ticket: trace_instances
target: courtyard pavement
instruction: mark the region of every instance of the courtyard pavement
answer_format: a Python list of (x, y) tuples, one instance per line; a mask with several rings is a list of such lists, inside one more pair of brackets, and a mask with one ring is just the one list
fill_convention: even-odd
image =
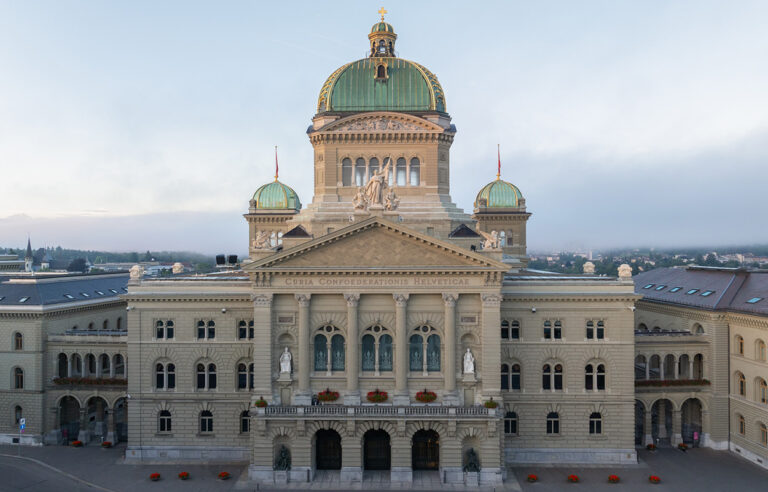
[[(94, 491), (107, 492), (180, 491), (281, 490), (274, 487), (259, 486), (247, 481), (247, 467), (243, 465), (123, 465), (124, 445), (109, 449), (90, 446), (79, 448), (55, 446), (21, 448), (21, 458), (17, 458), (17, 446), (0, 445), (0, 491), (59, 492)], [(768, 471), (726, 452), (706, 449), (692, 449), (685, 453), (674, 449), (661, 449), (654, 453), (639, 449), (639, 464), (613, 467), (593, 466), (566, 467), (562, 466), (532, 466), (512, 467), (508, 483), (494, 490), (518, 490), (540, 492), (570, 490), (609, 491), (626, 490), (675, 491), (704, 490), (711, 492), (768, 490)], [(350, 487), (336, 482), (333, 473), (319, 474), (317, 483), (296, 485), (301, 489), (318, 490), (384, 490), (392, 488), (410, 490), (459, 490), (459, 487), (441, 485), (436, 475), (414, 475), (414, 484), (406, 487), (390, 487), (387, 473), (367, 473), (363, 483)], [(608, 474), (616, 474), (622, 479), (619, 484), (607, 484)], [(567, 483), (567, 476), (572, 473), (580, 476), (580, 484)], [(188, 471), (192, 477), (187, 481), (181, 481), (176, 477), (180, 471)], [(217, 480), (220, 471), (228, 471), (233, 477), (227, 481)], [(660, 476), (662, 483), (655, 485), (648, 483), (649, 474)], [(539, 482), (529, 484), (525, 479), (530, 472), (539, 476)], [(151, 482), (148, 475), (156, 471), (162, 475), (160, 482)]]

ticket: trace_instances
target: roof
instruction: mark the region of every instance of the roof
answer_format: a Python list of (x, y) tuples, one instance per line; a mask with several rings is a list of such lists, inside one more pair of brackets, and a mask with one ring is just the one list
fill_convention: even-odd
[(768, 315), (768, 271), (755, 270), (751, 271), (739, 268), (722, 268), (688, 267), (686, 268), (660, 268), (641, 273), (634, 277), (636, 293), (643, 295), (643, 299), (649, 301), (712, 310), (729, 310), (764, 315)]
[(290, 187), (276, 180), (275, 181), (262, 186), (257, 189), (253, 196), (256, 209), (278, 209), (301, 210), (301, 203), (296, 192)]
[(481, 236), (476, 232), (470, 228), (465, 224), (462, 223), (449, 234), (449, 238), (480, 238)]
[(12, 306), (20, 307), (33, 306), (45, 306), (86, 301), (117, 300), (118, 296), (127, 292), (126, 287), (129, 277), (128, 273), (112, 273), (108, 274), (74, 275), (47, 275), (43, 277), (12, 275), (0, 277), (0, 308)]
[(519, 189), (511, 183), (500, 179), (496, 179), (482, 188), (477, 195), (474, 205), (475, 208), (512, 208), (520, 206), (520, 200), (524, 197)]
[[(374, 57), (361, 59), (343, 66), (333, 72), (322, 86), (318, 100), (317, 112), (417, 111), (429, 111), (446, 112), (445, 94), (436, 76), (422, 65), (405, 59), (393, 57)], [(386, 65), (387, 79), (377, 78), (377, 69), (380, 64)]]
[(373, 25), (371, 29), (371, 33), (381, 32), (385, 32), (394, 33), (394, 30), (392, 25), (386, 22), (382, 21)]

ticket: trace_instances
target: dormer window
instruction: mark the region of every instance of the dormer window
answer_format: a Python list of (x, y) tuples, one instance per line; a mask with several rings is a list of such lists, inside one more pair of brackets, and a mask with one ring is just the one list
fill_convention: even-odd
[(387, 67), (386, 64), (381, 63), (383, 64), (378, 64), (376, 70), (376, 80), (384, 80), (388, 79)]

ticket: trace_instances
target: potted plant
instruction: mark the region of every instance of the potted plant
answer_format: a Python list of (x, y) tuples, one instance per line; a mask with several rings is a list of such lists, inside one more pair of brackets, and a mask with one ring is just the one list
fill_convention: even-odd
[(491, 396), (490, 400), (484, 402), (484, 405), (485, 407), (490, 409), (494, 409), (498, 407), (498, 402), (494, 401), (492, 397)]
[(380, 403), (385, 402), (388, 398), (388, 393), (384, 391), (380, 391), (377, 387), (375, 390), (367, 393), (367, 401), (374, 403)]
[(608, 476), (608, 482), (611, 483), (619, 483), (620, 481), (620, 480), (619, 476), (612, 474)]
[(579, 478), (578, 476), (574, 474), (570, 474), (567, 478), (568, 482), (573, 483), (577, 483), (579, 482)]
[(159, 481), (160, 479), (160, 474), (158, 473), (152, 473), (151, 475), (150, 473), (149, 479), (152, 481)]
[(329, 402), (336, 401), (340, 396), (339, 392), (330, 390), (329, 388), (325, 388), (327, 389), (318, 393), (318, 399), (323, 402)]
[(223, 480), (228, 480), (231, 476), (228, 472), (224, 471), (218, 474), (218, 479)]
[(650, 451), (656, 451), (657, 448), (655, 444), (651, 443), (646, 446), (646, 449)]
[(527, 477), (527, 481), (531, 483), (537, 482), (538, 480), (538, 476), (534, 474), (529, 474)]
[(436, 393), (430, 391), (425, 388), (423, 391), (417, 392), (416, 396), (416, 400), (420, 402), (425, 403), (433, 402), (437, 397)]
[(71, 442), (71, 446), (76, 447), (81, 447), (83, 446), (83, 442), (79, 440), (76, 440)]
[(650, 475), (649, 478), (649, 482), (652, 483), (657, 484), (661, 481), (659, 477), (654, 475)]
[(684, 452), (686, 452), (688, 448), (688, 445), (684, 443), (679, 443), (677, 447), (678, 447), (678, 449)]
[(111, 448), (112, 446), (112, 442), (110, 441), (104, 441), (101, 443), (101, 447), (104, 448)]
[(262, 408), (267, 407), (268, 403), (261, 395), (259, 399), (255, 401), (254, 405), (259, 408)]
[(186, 480), (189, 479), (189, 475), (190, 476), (188, 472), (183, 471), (178, 474), (178, 478), (182, 480)]

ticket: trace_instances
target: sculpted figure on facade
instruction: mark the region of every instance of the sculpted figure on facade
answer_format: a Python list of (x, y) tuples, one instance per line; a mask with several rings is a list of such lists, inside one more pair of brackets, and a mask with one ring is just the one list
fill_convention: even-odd
[(359, 187), (357, 192), (353, 199), (353, 205), (356, 210), (363, 210), (367, 209), (367, 201), (365, 192), (365, 188), (363, 186)]
[(490, 234), (478, 229), (477, 231), (485, 240), (483, 243), (483, 249), (499, 249), (499, 236), (497, 231), (493, 230), (490, 233)]
[(618, 276), (623, 279), (628, 279), (632, 277), (632, 268), (627, 264), (623, 264), (618, 267)]
[(383, 205), (384, 197), (384, 190), (387, 186), (390, 170), (391, 163), (388, 163), (384, 169), (377, 169), (371, 177), (365, 187), (365, 195), (368, 206), (373, 205)]
[(589, 261), (584, 263), (583, 268), (583, 273), (586, 274), (594, 274), (595, 272), (595, 264)]
[(475, 359), (471, 351), (468, 347), (465, 354), (464, 353), (463, 364), (464, 374), (475, 374)]
[(271, 247), (270, 240), (270, 233), (265, 230), (258, 230), (252, 243), (253, 249), (267, 249)]
[(280, 366), (280, 374), (290, 374), (291, 372), (292, 356), (287, 346), (286, 348), (285, 346), (284, 351), (281, 355), (279, 360)]
[(129, 276), (131, 280), (139, 280), (143, 276), (144, 270), (140, 265), (136, 264), (131, 267), (129, 271)]
[(393, 188), (389, 188), (389, 190), (386, 196), (385, 205), (385, 210), (392, 211), (396, 210), (399, 205), (400, 199), (396, 195)]

